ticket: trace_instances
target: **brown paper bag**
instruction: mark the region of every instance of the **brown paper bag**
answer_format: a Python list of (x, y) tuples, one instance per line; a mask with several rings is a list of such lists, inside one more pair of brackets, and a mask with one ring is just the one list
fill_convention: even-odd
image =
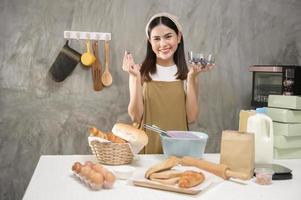
[(228, 130), (222, 131), (221, 152), (220, 163), (223, 164), (227, 165), (231, 170), (239, 172), (245, 173), (251, 178), (253, 177), (254, 163), (254, 134), (250, 133), (234, 131)]
[(246, 132), (247, 130), (247, 121), (249, 117), (256, 114), (255, 110), (241, 110), (239, 114), (239, 131), (242, 132)]

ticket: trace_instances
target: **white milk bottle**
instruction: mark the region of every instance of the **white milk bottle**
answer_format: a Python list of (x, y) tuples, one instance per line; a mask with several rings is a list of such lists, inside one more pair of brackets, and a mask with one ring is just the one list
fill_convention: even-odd
[(247, 123), (247, 132), (254, 133), (255, 139), (255, 162), (256, 164), (263, 163), (271, 164), (272, 163), (273, 155), (273, 128), (272, 119), (264, 113), (266, 113), (266, 108), (257, 108), (256, 110), (256, 114), (252, 116), (249, 117)]

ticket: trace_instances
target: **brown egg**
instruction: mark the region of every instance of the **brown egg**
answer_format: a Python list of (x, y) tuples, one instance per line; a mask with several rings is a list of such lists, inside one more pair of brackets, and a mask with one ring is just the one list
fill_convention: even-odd
[(92, 169), (91, 169), (89, 173), (88, 173), (86, 177), (87, 181), (88, 181), (92, 182), (92, 178), (96, 172)]
[(81, 163), (77, 162), (75, 162), (72, 167), (72, 171), (73, 171), (78, 174), (80, 173), (82, 167)]
[(98, 164), (96, 164), (91, 168), (95, 171), (103, 174), (105, 173), (103, 173), (105, 169), (106, 170), (103, 165), (96, 163)]
[(104, 179), (103, 175), (99, 173), (95, 172), (94, 172), (92, 176), (89, 178), (91, 178), (91, 182), (95, 184), (96, 185), (103, 185)]
[(98, 190), (102, 189), (103, 185), (101, 184), (97, 185), (97, 184), (92, 183), (88, 185), (94, 190)]
[(84, 165), (81, 169), (80, 176), (84, 178), (87, 178), (89, 175), (91, 171), (92, 170), (90, 166), (86, 166)]
[(92, 169), (95, 164), (94, 163), (90, 161), (87, 161), (83, 164), (86, 166), (90, 166)]
[(91, 180), (90, 180), (89, 184), (92, 189), (96, 190), (100, 190), (102, 188), (103, 184), (104, 177), (103, 176), (101, 173), (98, 173), (94, 171), (90, 177)]
[(105, 188), (109, 189), (112, 188), (116, 179), (115, 175), (111, 172), (110, 171), (106, 171), (108, 172), (104, 175), (105, 180), (104, 183), (104, 188)]

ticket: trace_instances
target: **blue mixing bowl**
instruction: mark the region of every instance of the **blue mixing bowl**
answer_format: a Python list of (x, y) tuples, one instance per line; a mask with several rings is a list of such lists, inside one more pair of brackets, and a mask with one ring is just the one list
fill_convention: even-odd
[(162, 134), (160, 134), (161, 139), (161, 143), (163, 148), (164, 155), (167, 157), (172, 156), (179, 156), (177, 157), (189, 156), (197, 158), (203, 158), (204, 153), (208, 137), (209, 136), (205, 133), (201, 132), (187, 131), (171, 131), (174, 133), (181, 133), (186, 134), (188, 133), (197, 136), (197, 139), (193, 138), (178, 138), (168, 137)]

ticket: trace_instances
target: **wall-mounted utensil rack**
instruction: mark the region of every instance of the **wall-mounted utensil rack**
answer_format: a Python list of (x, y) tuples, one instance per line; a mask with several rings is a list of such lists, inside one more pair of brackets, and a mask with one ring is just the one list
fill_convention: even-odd
[(111, 40), (111, 33), (95, 32), (91, 32), (73, 31), (64, 31), (64, 38), (67, 39), (87, 40), (107, 40), (105, 41)]

